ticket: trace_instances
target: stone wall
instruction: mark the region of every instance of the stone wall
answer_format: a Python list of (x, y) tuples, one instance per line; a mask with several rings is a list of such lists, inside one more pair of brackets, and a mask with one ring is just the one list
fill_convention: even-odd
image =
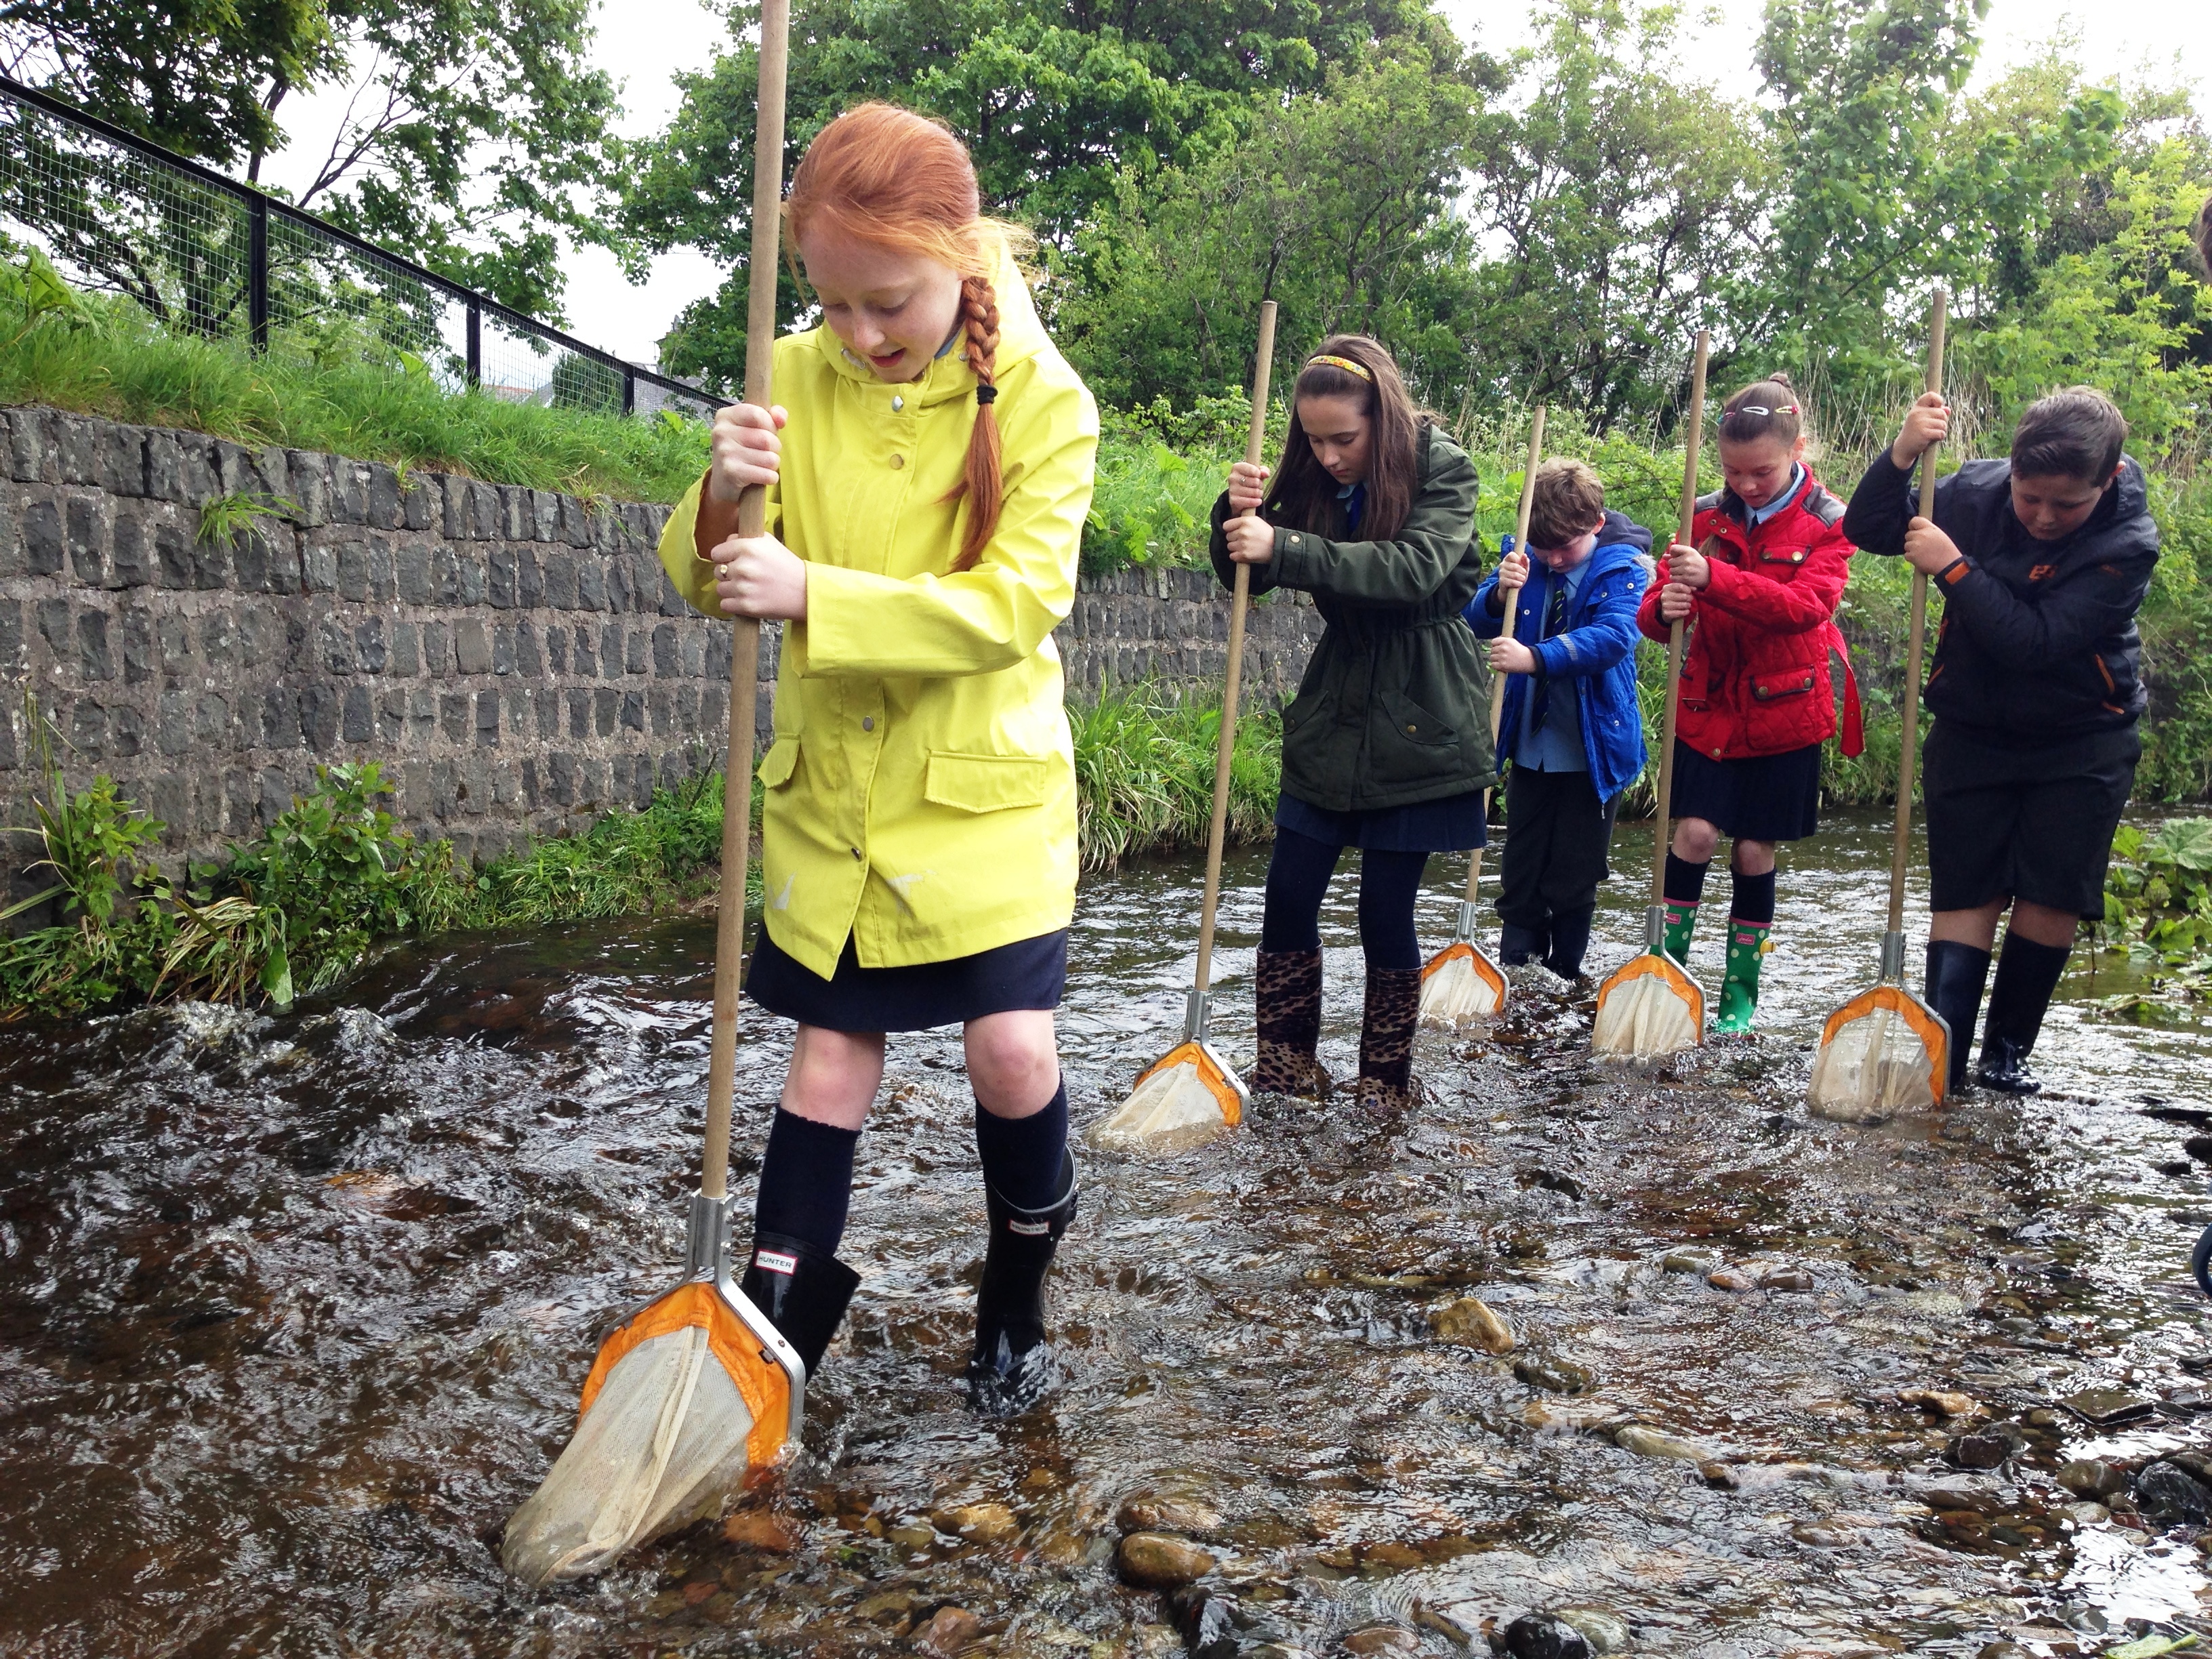
[[(726, 727), (730, 631), (682, 603), (653, 555), (665, 508), (613, 505), (283, 448), (255, 450), (202, 436), (27, 409), (0, 410), (0, 823), (21, 831), (42, 775), (23, 693), (36, 697), (68, 782), (81, 789), (99, 772), (167, 825), (167, 850), (196, 857), (252, 835), (312, 783), (317, 763), (376, 758), (395, 787), (398, 816), (419, 834), (451, 836), (464, 853), (489, 857), (528, 835), (572, 830), (720, 758)], [(1225, 655), (1226, 602), (1208, 573), (1160, 570), (1088, 581), (1059, 638), (1076, 694), (1141, 679), (1218, 684)], [(1303, 597), (1279, 596), (1253, 608), (1247, 678), (1255, 699), (1279, 700), (1293, 687), (1319, 623)], [(763, 638), (761, 723), (768, 720), (776, 640)], [(225, 508), (248, 498), (278, 507), (224, 526)], [(15, 869), (37, 855), (19, 834)]]

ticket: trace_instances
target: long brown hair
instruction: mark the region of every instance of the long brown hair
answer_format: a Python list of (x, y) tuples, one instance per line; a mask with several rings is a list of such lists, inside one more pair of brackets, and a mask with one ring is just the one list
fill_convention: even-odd
[[(1412, 401), (1393, 358), (1382, 344), (1363, 335), (1334, 335), (1323, 341), (1302, 369), (1292, 389), (1291, 417), (1285, 447), (1262, 514), (1268, 521), (1322, 534), (1334, 526), (1339, 486), (1316, 459), (1297, 410), (1301, 398), (1337, 396), (1356, 398), (1371, 425), (1371, 441), (1359, 534), (1365, 539), (1389, 539), (1401, 528), (1413, 507), (1418, 483), (1423, 414)], [(1334, 356), (1358, 365), (1364, 374), (1322, 360)]]
[(796, 170), (783, 211), (793, 248), (811, 223), (824, 222), (871, 246), (921, 254), (950, 268), (961, 276), (961, 323), (965, 337), (965, 358), (980, 386), (962, 481), (947, 499), (969, 501), (969, 516), (952, 569), (972, 569), (996, 530), (1003, 503), (1000, 434), (993, 407), (1000, 317), (991, 276), (998, 246), (1021, 233), (981, 216), (976, 174), (965, 147), (947, 127), (919, 113), (881, 101), (859, 105), (830, 122), (812, 141)]

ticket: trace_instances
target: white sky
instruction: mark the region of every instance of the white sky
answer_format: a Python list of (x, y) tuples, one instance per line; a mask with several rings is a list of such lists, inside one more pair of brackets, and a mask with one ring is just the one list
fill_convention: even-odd
[[(2203, 0), (2137, 0), (2087, 25), (2082, 0), (1991, 0), (1978, 79), (1985, 82), (2067, 27), (2079, 33), (2081, 58), (2094, 77), (2133, 76), (2143, 72), (2194, 86), (2198, 109), (2212, 114), (2212, 6)], [(694, 0), (599, 0), (596, 59), (622, 86), (624, 135), (643, 137), (664, 127), (678, 102), (670, 68), (704, 64), (725, 37), (721, 15)], [(629, 360), (650, 364), (659, 339), (685, 303), (715, 290), (721, 275), (705, 258), (684, 251), (659, 258), (641, 286), (626, 283), (612, 258), (599, 250), (575, 250), (566, 258), (570, 331)], [(1690, 58), (1695, 74), (1741, 96), (1756, 90), (1750, 58), (1763, 9), (1761, 0), (1718, 0), (1692, 32)], [(270, 181), (296, 187), (307, 182), (343, 113), (344, 94), (331, 93), (283, 106), (290, 147), (264, 169)], [(1524, 43), (1527, 10), (1521, 0), (1443, 0), (1462, 33), (1495, 51)]]

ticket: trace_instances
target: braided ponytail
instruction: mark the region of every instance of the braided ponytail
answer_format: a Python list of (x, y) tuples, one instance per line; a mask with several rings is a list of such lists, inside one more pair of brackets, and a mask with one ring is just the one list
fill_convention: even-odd
[(996, 530), (1003, 502), (1000, 434), (995, 416), (995, 353), (999, 340), (999, 313), (994, 292), (988, 276), (969, 276), (962, 283), (962, 319), (966, 339), (966, 359), (977, 380), (977, 406), (961, 482), (950, 498), (968, 500), (969, 512), (959, 553), (951, 567), (956, 572), (973, 569)]

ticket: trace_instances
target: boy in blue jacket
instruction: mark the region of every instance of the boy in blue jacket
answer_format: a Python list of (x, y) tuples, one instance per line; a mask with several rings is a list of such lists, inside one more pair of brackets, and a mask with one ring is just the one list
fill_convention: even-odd
[[(1637, 614), (1650, 580), (1651, 533), (1604, 505), (1603, 486), (1592, 468), (1579, 461), (1558, 458), (1537, 471), (1528, 532), (1535, 567), (1518, 550), (1507, 556), (1462, 613), (1477, 635), (1491, 639), (1489, 665), (1508, 675), (1498, 752), (1499, 764), (1512, 759), (1506, 797), (1508, 833), (1501, 869), (1499, 962), (1508, 967), (1536, 959), (1569, 981), (1579, 977), (1621, 793), (1643, 770), (1646, 757), (1636, 681)], [(1500, 639), (1506, 593), (1520, 592), (1513, 637)]]

